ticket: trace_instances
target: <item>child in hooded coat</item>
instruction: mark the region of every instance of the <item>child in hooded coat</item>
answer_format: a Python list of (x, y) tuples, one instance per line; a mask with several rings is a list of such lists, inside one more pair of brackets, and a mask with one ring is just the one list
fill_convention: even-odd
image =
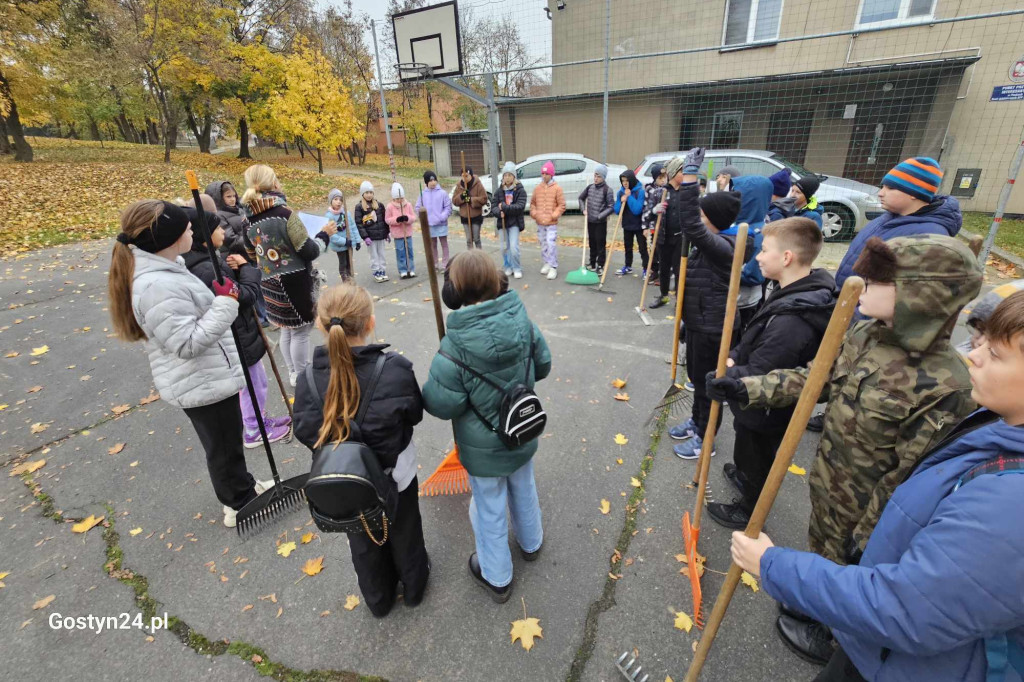
[(434, 255), (442, 254), (441, 259), (437, 264), (440, 271), (446, 269), (449, 259), (448, 228), (448, 220), (452, 212), (452, 200), (439, 184), (436, 174), (432, 171), (426, 171), (423, 175), (425, 186), (416, 202), (415, 211), (417, 215), (421, 209), (426, 209), (431, 238), (434, 246), (433, 251)]
[(634, 239), (641, 256), (644, 277), (648, 266), (648, 253), (646, 240), (643, 231), (642, 215), (645, 204), (645, 193), (633, 171), (628, 170), (619, 175), (621, 185), (616, 194), (616, 199), (612, 209), (614, 213), (618, 215), (625, 195), (626, 209), (622, 213), (622, 225), (624, 238), (625, 258), (625, 264), (616, 274), (621, 276), (632, 273), (633, 255), (633, 245)]
[(333, 221), (338, 227), (338, 231), (331, 237), (329, 245), (330, 250), (338, 254), (339, 266), (339, 271), (342, 281), (348, 281), (353, 278), (352, 269), (352, 257), (351, 246), (356, 250), (360, 249), (362, 243), (355, 227), (355, 222), (346, 210), (344, 194), (336, 188), (330, 191), (328, 195), (328, 208), (324, 216), (329, 221)]
[(405, 199), (405, 192), (403, 186), (396, 182), (392, 184), (391, 192), (392, 200), (385, 209), (385, 220), (390, 230), (390, 234), (395, 243), (397, 261), (401, 279), (416, 277), (412, 238), (415, 215), (412, 204)]
[(372, 275), (377, 283), (389, 281), (386, 271), (386, 259), (385, 244), (391, 241), (390, 231), (385, 218), (385, 208), (375, 198), (373, 185), (368, 181), (363, 181), (360, 187), (361, 198), (354, 210), (354, 219), (361, 238), (368, 248), (371, 264)]

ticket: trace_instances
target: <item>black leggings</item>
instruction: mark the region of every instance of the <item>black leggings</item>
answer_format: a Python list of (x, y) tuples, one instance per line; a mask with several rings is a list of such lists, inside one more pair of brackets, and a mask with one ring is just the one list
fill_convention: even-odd
[(734, 420), (735, 437), (733, 459), (743, 485), (742, 497), (740, 503), (741, 507), (749, 513), (751, 513), (764, 486), (773, 463), (775, 455), (784, 435), (784, 430), (768, 432), (753, 431), (738, 423)]
[(589, 245), (589, 263), (591, 267), (604, 266), (606, 259), (607, 225), (607, 221), (592, 222), (588, 221), (587, 226)]
[(256, 497), (253, 476), (247, 471), (243, 446), (243, 426), (239, 395), (235, 394), (223, 400), (206, 406), (184, 409), (194, 428), (206, 455), (207, 467), (216, 496), (221, 503), (237, 511)]
[(679, 263), (681, 258), (682, 240), (671, 243), (667, 241), (658, 247), (660, 262), (659, 280), (661, 296), (666, 298), (669, 294), (672, 275), (675, 274), (678, 280), (679, 274)]
[(637, 244), (637, 248), (640, 254), (643, 269), (647, 270), (649, 258), (646, 235), (642, 232), (624, 231), (625, 267), (632, 267), (633, 263), (633, 243), (635, 238)]

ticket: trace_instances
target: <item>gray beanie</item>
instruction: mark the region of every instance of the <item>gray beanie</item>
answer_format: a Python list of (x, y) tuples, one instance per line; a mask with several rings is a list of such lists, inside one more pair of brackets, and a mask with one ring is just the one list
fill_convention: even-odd
[(594, 174), (606, 178), (608, 173), (608, 169), (606, 165), (602, 164), (598, 164), (595, 168)]
[(360, 195), (364, 194), (368, 192), (374, 192), (374, 187), (372, 183), (368, 181), (363, 181), (360, 186)]
[(344, 196), (340, 189), (335, 188), (329, 191), (328, 198), (328, 203), (331, 204), (335, 198), (341, 198), (344, 203)]
[(502, 174), (512, 174), (513, 176), (517, 175), (517, 170), (515, 164), (510, 161), (506, 161), (502, 168)]
[(391, 186), (391, 195), (393, 199), (404, 198), (405, 195), (404, 188), (400, 183), (396, 182)]
[(736, 167), (731, 165), (723, 166), (716, 174), (716, 178), (719, 175), (725, 174), (730, 176), (730, 178), (734, 179), (741, 176), (742, 174)]
[(666, 175), (668, 179), (671, 179), (682, 170), (685, 164), (684, 158), (680, 156), (673, 156), (665, 166)]

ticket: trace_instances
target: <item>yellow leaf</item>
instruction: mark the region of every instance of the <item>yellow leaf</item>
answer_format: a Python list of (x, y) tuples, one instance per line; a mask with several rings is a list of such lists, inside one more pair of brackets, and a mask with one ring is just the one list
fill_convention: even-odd
[(40, 433), (48, 428), (48, 424), (39, 422), (41, 423), (36, 423), (32, 424), (30, 429), (33, 434)]
[(606, 499), (602, 499), (600, 505), (601, 513), (607, 515), (610, 511), (610, 502)]
[(141, 527), (137, 527), (137, 528), (130, 530), (129, 533), (131, 536), (135, 536), (141, 533), (143, 530)]
[(6, 359), (7, 358), (12, 358), (17, 357), (21, 354), (20, 353), (16, 351), (12, 351), (5, 354)]
[(279, 618), (283, 612), (283, 607), (279, 607), (279, 608), (275, 617), (275, 618)]
[(630, 400), (630, 396), (626, 393), (622, 392), (615, 393), (614, 399), (620, 401), (627, 402)]
[(512, 622), (512, 627), (510, 632), (513, 644), (518, 639), (525, 650), (530, 651), (534, 645), (534, 638), (542, 638), (542, 629), (539, 625), (539, 618), (525, 618)]
[(254, 608), (254, 604), (249, 604), (245, 606), (244, 606), (242, 610), (243, 613), (248, 611)]
[(309, 576), (314, 576), (320, 573), (323, 569), (323, 565), (324, 557), (322, 556), (315, 559), (310, 559), (302, 566), (302, 572)]
[(7, 577), (10, 573), (8, 572), (0, 572), (0, 580), (2, 580)]
[(46, 464), (46, 459), (40, 459), (40, 460), (25, 462), (13, 468), (8, 476), (11, 477), (18, 476), (27, 473), (32, 473), (34, 472)]
[(0, 412), (10, 406), (9, 405), (9, 404), (0, 404)]
[(570, 316), (564, 315), (563, 316), (559, 316), (557, 319), (561, 321), (568, 320)]
[(746, 585), (754, 592), (759, 591), (759, 587), (756, 579), (753, 575), (746, 571), (743, 571), (741, 575), (741, 581)]
[(641, 487), (641, 482), (635, 477), (631, 477), (630, 482), (631, 486), (637, 488)]
[(622, 458), (618, 458), (617, 457), (616, 462), (618, 465), (622, 465), (623, 464), (623, 460)]
[(627, 381), (622, 379), (617, 378), (610, 383), (615, 389), (620, 389), (626, 386)]
[(345, 602), (344, 607), (347, 610), (352, 611), (360, 604), (360, 600), (358, 596), (354, 595), (348, 595)]
[(118, 415), (122, 414), (130, 409), (130, 405), (126, 404), (122, 404), (124, 405), (119, 405), (112, 408), (111, 410), (113, 414)]
[(44, 608), (48, 605), (55, 599), (55, 595), (51, 595), (48, 596), (35, 602), (32, 607), (33, 610), (36, 610)]
[(621, 446), (628, 443), (628, 439), (622, 434), (620, 433), (615, 435), (614, 442)]
[(666, 675), (665, 681), (663, 682), (674, 682), (670, 675)]
[(313, 532), (308, 532), (301, 536), (301, 544), (307, 544), (313, 540), (315, 536)]
[(108, 455), (115, 455), (121, 452), (125, 448), (126, 443), (117, 443), (108, 449)]
[(48, 345), (44, 345), (39, 347), (34, 348), (30, 354), (32, 356), (40, 356), (50, 351)]
[(688, 632), (690, 632), (693, 626), (693, 621), (685, 612), (675, 612), (674, 628)]
[(683, 563), (687, 563), (688, 559), (686, 555), (681, 553), (676, 555), (675, 554), (675, 559), (679, 562)]
[(793, 474), (802, 476), (806, 474), (806, 470), (804, 468), (800, 467), (795, 464), (791, 464), (788, 469), (788, 472)]
[(29, 393), (36, 393), (44, 389), (43, 388), (42, 386), (37, 385), (28, 389), (26, 392)]
[(98, 517), (91, 515), (80, 522), (73, 525), (71, 530), (75, 533), (84, 533), (103, 521), (104, 517)]
[(288, 557), (292, 551), (296, 549), (296, 542), (287, 542), (280, 544), (277, 548), (277, 553), (283, 557)]

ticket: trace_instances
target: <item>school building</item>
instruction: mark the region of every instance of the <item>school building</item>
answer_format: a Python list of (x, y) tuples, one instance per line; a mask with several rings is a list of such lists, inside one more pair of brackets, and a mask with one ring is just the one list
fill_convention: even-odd
[[(689, 3), (612, 1), (607, 162), (636, 167), (646, 154), (701, 146), (770, 150), (815, 172), (877, 185), (886, 172), (907, 155), (926, 155), (939, 160), (946, 174), (940, 191), (958, 196), (965, 210), (993, 211), (1024, 128), (1024, 14), (940, 23), (951, 18), (1020, 10), (1016, 0), (833, 0), (701, 0)], [(545, 152), (574, 151), (600, 160), (604, 77), (605, 0), (549, 0), (552, 64), (586, 62), (551, 69), (550, 95), (499, 100), (502, 158), (518, 160)], [(1016, 190), (1006, 211), (1024, 214), (1024, 190)], [(709, 46), (715, 49), (633, 59), (629, 57)]]

